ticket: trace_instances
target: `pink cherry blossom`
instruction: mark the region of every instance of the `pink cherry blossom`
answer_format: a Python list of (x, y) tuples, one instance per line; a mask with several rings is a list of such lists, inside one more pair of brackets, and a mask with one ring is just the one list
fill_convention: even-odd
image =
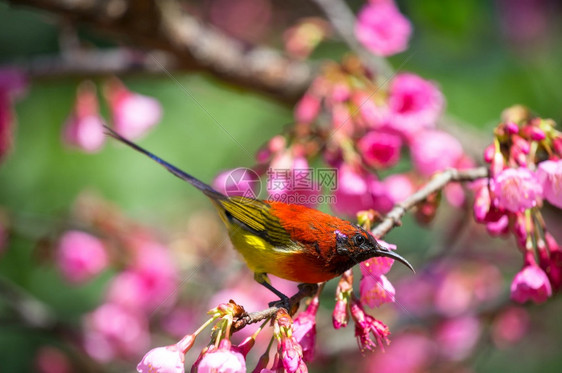
[(543, 190), (544, 198), (553, 205), (559, 208), (562, 208), (562, 158), (561, 160), (553, 161), (550, 160), (539, 163), (536, 175), (539, 182), (542, 186)]
[(377, 130), (369, 132), (358, 141), (358, 148), (366, 163), (371, 166), (377, 168), (386, 168), (394, 166), (399, 161), (402, 142), (401, 137), (395, 134), (382, 132)]
[(385, 112), (383, 108), (377, 105), (373, 100), (369, 93), (364, 91), (359, 90), (354, 92), (351, 98), (352, 101), (355, 106), (358, 107), (361, 118), (365, 127), (370, 128), (377, 128), (381, 126), (383, 122), (385, 116)]
[[(361, 351), (373, 351), (377, 346), (384, 350), (384, 344), (388, 345), (390, 342), (388, 338), (390, 332), (387, 326), (380, 321), (365, 313), (359, 301), (355, 299), (352, 302), (350, 309), (352, 317), (355, 323), (355, 334)], [(371, 339), (371, 334), (375, 339), (376, 340)]]
[(131, 92), (124, 85), (120, 80), (114, 78), (107, 83), (106, 90), (106, 94), (112, 113), (113, 123), (115, 130), (125, 137), (133, 139), (141, 137), (143, 135), (160, 121), (162, 114), (162, 109), (160, 103), (154, 98)]
[(168, 346), (155, 348), (146, 353), (139, 364), (137, 366), (137, 372), (142, 373), (184, 373), (185, 371), (184, 364), (185, 356), (183, 352), (179, 349), (177, 345), (170, 345)]
[(74, 108), (64, 127), (63, 138), (64, 142), (85, 152), (92, 153), (99, 151), (104, 145), (106, 138), (104, 134), (104, 122), (99, 113), (98, 101), (94, 83), (87, 81), (80, 84), (78, 88)]
[(436, 130), (425, 130), (417, 133), (411, 141), (410, 148), (413, 165), (418, 172), (424, 176), (430, 176), (436, 172), (445, 170), (456, 165), (463, 155), (463, 150), (459, 141), (448, 133)]
[(92, 278), (106, 268), (108, 263), (108, 258), (104, 244), (97, 238), (87, 233), (73, 230), (74, 231), (67, 231), (61, 238), (58, 245), (56, 256), (57, 265), (66, 279), (71, 282), (76, 283), (82, 283)]
[[(361, 271), (364, 276), (369, 275), (373, 275), (378, 276), (383, 275), (389, 272), (394, 262), (394, 260), (388, 257), (379, 256), (371, 258), (365, 261), (361, 265)], [(396, 245), (388, 243), (379, 239), (377, 242), (384, 248), (388, 250), (396, 250)]]
[(543, 191), (541, 186), (532, 172), (527, 168), (521, 167), (519, 168), (508, 168), (503, 170), (490, 180), (490, 191), (493, 198), (493, 203), (499, 208), (505, 209), (512, 212), (520, 212), (536, 206), (541, 200)]
[(375, 54), (383, 56), (389, 56), (403, 51), (407, 48), (409, 39), (413, 28), (407, 18), (402, 15), (396, 6), (392, 1), (380, 1), (373, 3), (367, 3), (359, 12), (357, 22), (355, 26), (355, 34), (358, 40), (369, 50)]
[(197, 369), (197, 373), (213, 373), (217, 372), (226, 373), (246, 373), (246, 365), (244, 357), (241, 353), (234, 351), (231, 347), (230, 341), (225, 339), (221, 341), (219, 348), (210, 352), (205, 354), (199, 363)]
[(408, 73), (404, 73), (396, 76), (391, 85), (389, 93), (387, 125), (409, 138), (413, 137), (418, 131), (428, 128), (433, 128), (443, 109), (444, 104), (444, 100), (443, 96), (437, 87), (432, 83), (414, 74)]
[(137, 356), (147, 349), (149, 344), (150, 339), (146, 317), (135, 311), (116, 304), (109, 303), (105, 303), (86, 316), (84, 328), (84, 347), (87, 353), (93, 358), (102, 362), (106, 362), (118, 358), (129, 358)]
[(279, 345), (279, 351), (281, 358), (281, 362), (283, 367), (287, 373), (304, 373), (308, 371), (306, 366), (304, 362), (303, 351), (301, 346), (298, 342), (294, 336), (290, 337), (285, 337), (281, 338)]
[(520, 303), (524, 303), (529, 300), (530, 300), (536, 303), (541, 303), (547, 300), (552, 294), (552, 288), (549, 280), (546, 274), (533, 260), (531, 261), (527, 260), (527, 263), (521, 271), (515, 276), (511, 285), (511, 299)]
[(378, 307), (383, 304), (395, 301), (395, 289), (385, 275), (378, 276), (371, 274), (364, 274), (360, 283), (360, 298), (362, 303), (367, 305), (370, 307)]

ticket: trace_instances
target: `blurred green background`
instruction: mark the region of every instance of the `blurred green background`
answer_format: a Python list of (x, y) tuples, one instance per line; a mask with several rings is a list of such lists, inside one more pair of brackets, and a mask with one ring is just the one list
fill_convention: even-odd
[[(56, 227), (82, 190), (92, 190), (123, 208), (127, 215), (163, 231), (183, 223), (190, 212), (212, 208), (199, 192), (174, 178), (139, 155), (109, 141), (100, 153), (89, 155), (65, 148), (61, 141), (61, 129), (73, 105), (76, 87), (82, 78), (32, 80), (27, 96), (16, 104), (17, 124), (13, 151), (0, 168), (0, 208), (13, 214), (15, 235), (11, 248), (0, 257), (0, 272), (77, 324), (81, 313), (96, 306), (109, 273), (84, 288), (72, 288), (65, 284), (53, 268), (38, 264), (32, 254), (37, 240)], [(545, 30), (530, 41), (513, 40), (503, 26), (507, 1), (469, 1), (412, 0), (399, 2), (401, 8), (414, 24), (414, 35), (409, 50), (390, 59), (396, 69), (415, 72), (438, 83), (446, 97), (448, 114), (483, 131), (481, 136), (488, 138), (503, 108), (518, 103), (524, 104), (543, 117), (551, 117), (559, 123), (562, 115), (562, 65), (561, 10), (555, 1), (535, 2), (546, 7)], [(140, 143), (165, 159), (207, 182), (223, 169), (254, 165), (253, 153), (265, 142), (292, 121), (291, 107), (267, 97), (226, 85), (208, 75), (174, 72), (175, 76), (197, 101), (185, 93), (179, 85), (164, 74), (158, 76), (128, 75), (120, 77), (131, 90), (157, 98), (163, 106), (163, 121)], [(52, 17), (42, 12), (13, 7), (2, 1), (0, 5), (0, 64), (16, 64), (44, 54), (58, 53), (58, 30)], [(543, 306), (531, 307), (544, 324), (552, 322), (555, 327), (547, 334), (508, 351), (490, 351), (475, 361), (475, 371), (557, 372), (562, 369), (560, 325), (556, 318), (560, 310), (560, 301), (555, 299)], [(32, 351), (50, 337), (44, 334), (1, 323), (0, 328), (0, 372), (29, 371)], [(419, 228), (409, 219), (404, 227), (388, 237), (408, 254), (414, 251), (427, 249), (433, 237), (429, 230)], [(313, 57), (339, 59), (345, 50), (339, 42), (331, 41), (322, 45)], [(80, 28), (81, 37), (93, 45), (104, 46), (115, 44), (112, 40), (85, 28)], [(278, 43), (280, 30), (271, 30), (266, 38)], [(356, 9), (363, 3), (355, 1), (351, 3)], [(102, 111), (107, 119), (108, 110), (102, 104)], [(97, 76), (94, 81), (99, 84), (104, 80)], [(5, 306), (0, 299), (0, 314)]]

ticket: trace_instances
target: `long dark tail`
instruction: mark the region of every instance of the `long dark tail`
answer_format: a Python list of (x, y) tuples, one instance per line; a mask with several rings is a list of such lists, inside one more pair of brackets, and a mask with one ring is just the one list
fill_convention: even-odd
[(105, 126), (106, 134), (116, 139), (143, 154), (149, 157), (161, 165), (174, 175), (183, 180), (186, 181), (201, 191), (210, 198), (216, 200), (226, 199), (227, 197), (214, 189), (209, 185), (203, 182), (181, 170), (165, 161), (148, 151), (136, 144), (125, 138), (107, 126)]

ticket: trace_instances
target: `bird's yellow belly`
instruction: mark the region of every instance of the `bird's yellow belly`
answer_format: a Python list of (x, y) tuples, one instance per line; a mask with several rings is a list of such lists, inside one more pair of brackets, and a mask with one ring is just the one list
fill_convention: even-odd
[(330, 274), (322, 273), (316, 270), (317, 266), (310, 262), (303, 254), (303, 248), (296, 243), (291, 247), (279, 248), (275, 247), (263, 239), (251, 233), (233, 226), (230, 230), (229, 234), (234, 247), (241, 253), (249, 268), (256, 273), (268, 273), (278, 277), (297, 282), (315, 283), (327, 281), (335, 276)]

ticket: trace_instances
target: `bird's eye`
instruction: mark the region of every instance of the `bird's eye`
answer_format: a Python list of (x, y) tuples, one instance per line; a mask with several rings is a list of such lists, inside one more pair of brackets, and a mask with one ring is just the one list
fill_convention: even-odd
[(360, 234), (356, 234), (353, 239), (355, 244), (358, 246), (362, 246), (366, 241), (365, 237), (364, 236)]

